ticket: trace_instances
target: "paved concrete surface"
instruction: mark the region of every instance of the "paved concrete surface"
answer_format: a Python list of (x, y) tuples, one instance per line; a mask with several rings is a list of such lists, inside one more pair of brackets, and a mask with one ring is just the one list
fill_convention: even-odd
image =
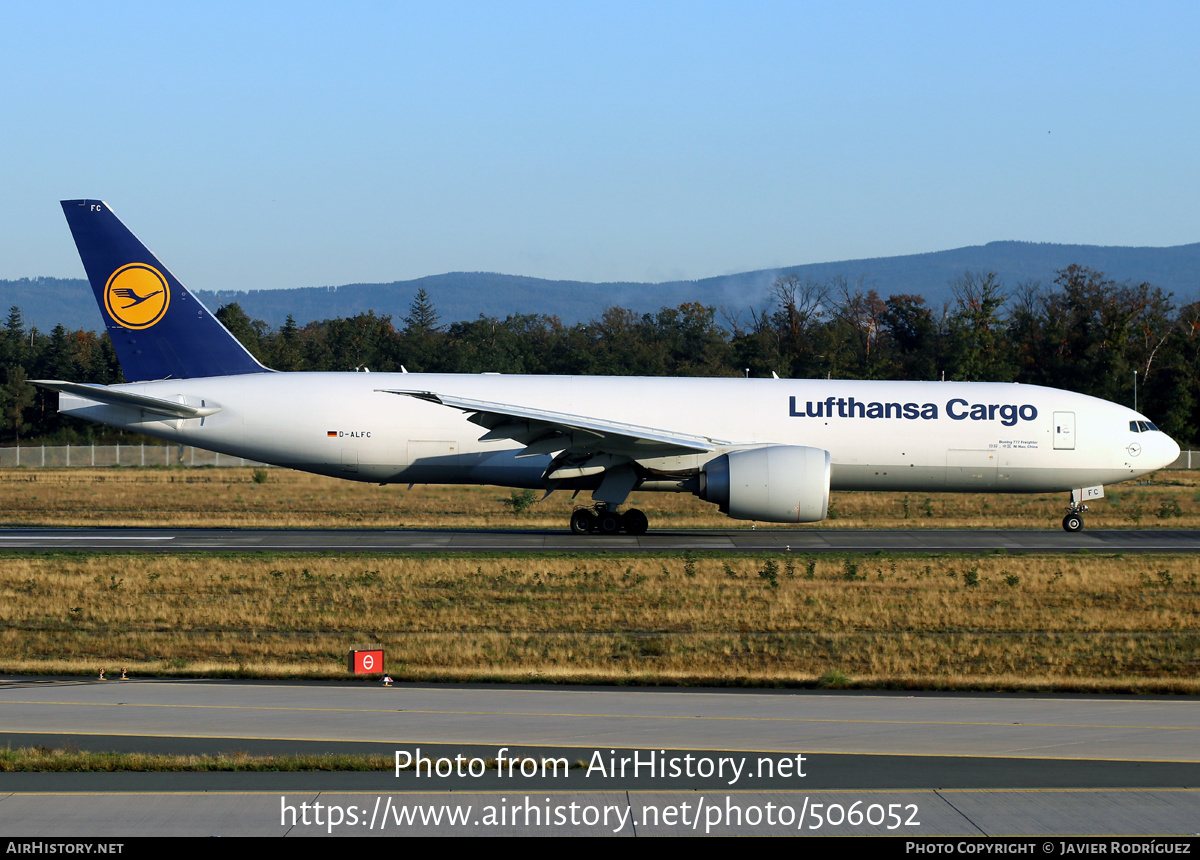
[[(382, 774), (6, 775), (0, 783), (0, 830), (38, 836), (506, 834), (530, 833), (651, 835), (673, 833), (964, 835), (1192, 834), (1200, 826), (1200, 702), (1166, 697), (962, 695), (422, 685), (388, 689), (352, 683), (311, 683), (36, 680), (0, 680), (0, 736), (9, 744), (63, 737), (83, 748), (110, 748), (114, 743), (253, 747), (255, 743), (401, 750), (436, 759), (479, 758), (480, 776), (449, 777)], [(508, 757), (560, 757), (583, 764), (567, 776), (490, 772), (504, 747)], [(696, 770), (694, 777), (648, 772), (647, 760)], [(633, 767), (636, 749), (643, 773), (619, 777), (613, 765)], [(805, 761), (784, 776), (772, 769), (798, 755)]]
[(894, 552), (1073, 552), (1124, 553), (1145, 552), (1200, 553), (1200, 530), (1094, 530), (1071, 534), (1058, 530), (860, 530), (806, 529), (653, 530), (644, 536), (571, 535), (568, 531), (498, 530), (337, 530), (81, 528), (77, 529), (0, 528), (0, 549), (64, 549), (80, 551), (226, 552), (231, 551), (357, 551), (361, 552), (466, 551), (692, 551)]

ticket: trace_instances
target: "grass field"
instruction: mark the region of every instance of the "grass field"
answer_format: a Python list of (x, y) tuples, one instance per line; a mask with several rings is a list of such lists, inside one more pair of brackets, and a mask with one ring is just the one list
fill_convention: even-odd
[[(585, 555), (239, 556), (0, 554), (0, 672), (93, 675), (98, 672), (189, 676), (344, 677), (348, 650), (382, 644), (393, 677), (411, 680), (557, 681), (582, 683), (805, 685), (917, 688), (1148, 691), (1200, 693), (1200, 557), (803, 555), (628, 555), (607, 552)], [(376, 487), (274, 469), (19, 469), (0, 472), (0, 525), (141, 525), (279, 527), (564, 528), (573, 502), (561, 493), (515, 514), (510, 491), (475, 487)], [(836, 493), (824, 528), (1012, 527), (1058, 529), (1066, 499), (1058, 495)], [(1112, 489), (1087, 518), (1090, 527), (1200, 527), (1200, 473), (1176, 472)], [(745, 527), (689, 496), (641, 493), (631, 501), (649, 514), (653, 528)]]
[(585, 556), (284, 556), (0, 555), (0, 672), (94, 675), (103, 665), (112, 676), (125, 666), (134, 674), (343, 678), (350, 648), (381, 644), (396, 679), (596, 683), (870, 686), (908, 688), (1200, 692), (1200, 557), (1000, 556), (964, 557), (741, 555), (624, 556), (607, 553)]
[[(94, 526), (99, 525), (156, 525), (226, 527), (548, 528), (565, 529), (574, 503), (569, 493), (556, 493), (517, 515), (510, 504), (512, 491), (491, 487), (456, 486), (380, 487), (284, 470), (107, 468), (37, 469), (0, 469), (0, 525)], [(1067, 501), (1066, 494), (1002, 494), (834, 493), (828, 519), (812, 528), (1059, 528)], [(1109, 487), (1107, 498), (1092, 505), (1086, 521), (1089, 528), (1200, 527), (1200, 471), (1160, 472), (1149, 481)], [(751, 523), (727, 519), (713, 506), (686, 494), (635, 493), (628, 504), (645, 510), (653, 528), (749, 528)]]
[(20, 748), (0, 748), (0, 773), (38, 772), (273, 772), (390, 771), (394, 769), (393, 759), (381, 755), (297, 755), (278, 756), (237, 753), (210, 755), (180, 755), (137, 753), (95, 752), (70, 748), (24, 747)]
[[(0, 748), (0, 773), (41, 772), (107, 773), (118, 772), (335, 772), (359, 771), (382, 772), (412, 771), (417, 768), (415, 763), (397, 765), (394, 757), (377, 754), (319, 754), (255, 755), (243, 751), (205, 755), (98, 752), (78, 749), (69, 745), (53, 748), (43, 746), (12, 748)], [(485, 770), (498, 767), (495, 758), (484, 759)], [(583, 760), (577, 760), (573, 766), (581, 769), (585, 767)]]

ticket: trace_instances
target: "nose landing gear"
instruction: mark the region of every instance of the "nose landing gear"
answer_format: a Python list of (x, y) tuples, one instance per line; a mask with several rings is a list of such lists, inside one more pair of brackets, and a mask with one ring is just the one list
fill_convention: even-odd
[(593, 508), (579, 507), (574, 510), (570, 520), (570, 526), (572, 533), (579, 535), (595, 533), (614, 535), (623, 531), (627, 534), (635, 536), (645, 534), (648, 528), (648, 520), (645, 514), (637, 509), (631, 509), (622, 514), (610, 509), (603, 503), (598, 503)]
[(1067, 513), (1062, 522), (1063, 529), (1069, 533), (1079, 532), (1083, 529), (1084, 523), (1082, 514), (1089, 510), (1088, 506), (1082, 500), (1086, 499), (1098, 499), (1104, 497), (1104, 488), (1100, 485), (1071, 490), (1071, 496), (1070, 503), (1067, 507)]
[(1087, 507), (1084, 503), (1084, 499), (1104, 499), (1104, 488), (1101, 484), (1093, 487), (1083, 487), (1070, 491), (1070, 503), (1067, 507), (1067, 516), (1062, 518), (1062, 531), (1082, 531), (1084, 527), (1084, 516), (1087, 511)]
[(1068, 512), (1062, 521), (1062, 526), (1064, 530), (1070, 533), (1078, 532), (1082, 530), (1084, 525), (1082, 514), (1089, 510), (1087, 506), (1083, 504), (1073, 502), (1068, 507)]

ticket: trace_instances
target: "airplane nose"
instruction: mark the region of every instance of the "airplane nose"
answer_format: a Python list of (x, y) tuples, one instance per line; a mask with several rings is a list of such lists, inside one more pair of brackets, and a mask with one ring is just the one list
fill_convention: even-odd
[(1161, 454), (1164, 469), (1180, 457), (1181, 450), (1180, 446), (1170, 437), (1162, 433), (1162, 449)]

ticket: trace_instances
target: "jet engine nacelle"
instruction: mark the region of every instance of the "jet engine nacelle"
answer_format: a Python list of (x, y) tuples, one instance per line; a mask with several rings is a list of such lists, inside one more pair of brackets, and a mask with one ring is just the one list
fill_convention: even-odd
[(823, 521), (828, 511), (831, 466), (830, 454), (827, 450), (808, 447), (775, 445), (729, 452), (712, 460), (702, 466), (700, 498), (718, 504), (721, 512), (732, 518), (784, 523), (805, 523)]

